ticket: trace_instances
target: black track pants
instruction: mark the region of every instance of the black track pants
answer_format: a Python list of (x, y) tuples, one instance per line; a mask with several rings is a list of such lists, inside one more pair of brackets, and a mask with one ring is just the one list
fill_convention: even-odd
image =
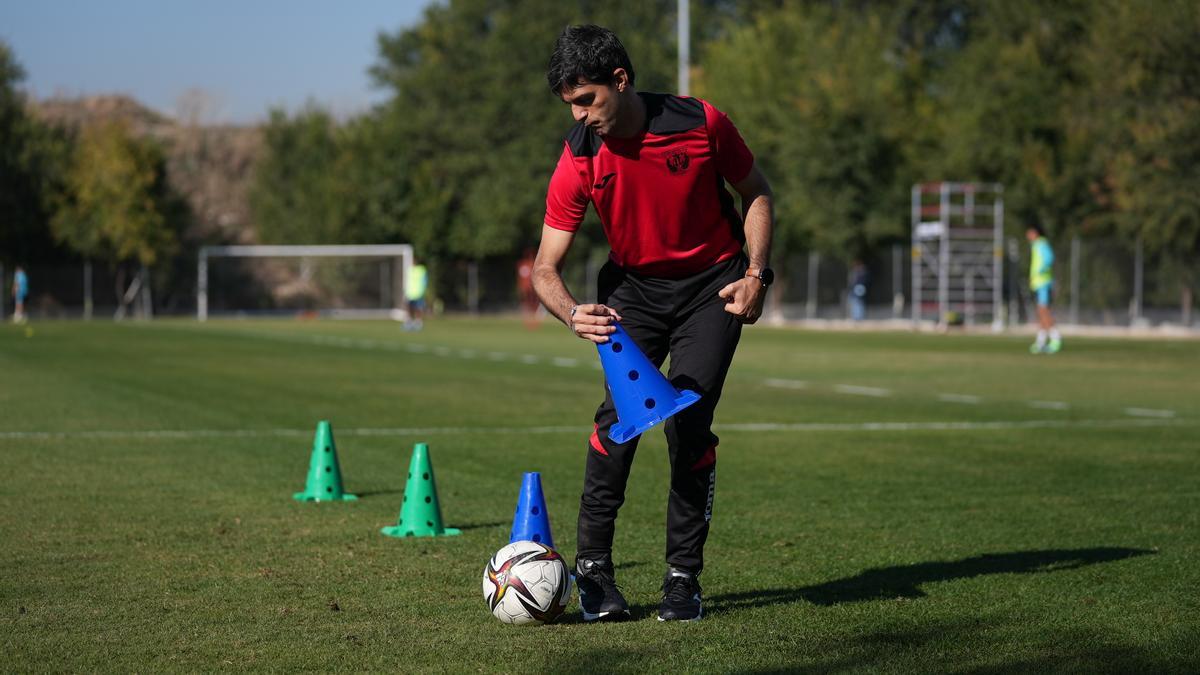
[[(647, 278), (627, 272), (609, 261), (599, 273), (599, 301), (615, 309), (623, 317), (622, 326), (647, 357), (659, 367), (670, 354), (669, 380), (676, 389), (690, 389), (701, 395), (701, 400), (664, 422), (671, 467), (671, 486), (667, 508), (666, 563), (698, 574), (703, 566), (703, 549), (708, 534), (714, 488), (717, 438), (711, 431), (713, 415), (741, 333), (741, 324), (724, 309), (726, 303), (717, 295), (720, 289), (744, 276), (748, 261), (741, 255), (696, 275), (682, 279)], [(578, 523), (578, 559), (610, 558), (616, 518), (624, 499), (626, 485), (639, 437), (618, 445), (608, 438), (608, 430), (619, 418), (606, 385), (606, 398), (595, 414), (596, 432), (590, 439)]]

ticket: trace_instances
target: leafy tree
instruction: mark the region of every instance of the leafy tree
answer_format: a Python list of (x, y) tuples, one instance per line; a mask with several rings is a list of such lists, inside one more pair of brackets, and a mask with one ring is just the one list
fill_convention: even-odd
[(55, 254), (55, 244), (47, 226), (53, 207), (54, 195), (58, 192), (70, 140), (64, 132), (41, 123), (27, 112), (25, 97), (15, 88), (24, 76), (24, 71), (7, 45), (0, 41), (0, 252), (0, 256), (23, 262)]
[(1151, 251), (1169, 250), (1200, 256), (1200, 197), (1194, 187), (1200, 183), (1200, 13), (1193, 2), (1169, 0), (1130, 3), (1107, 0), (1095, 13), (1095, 21), (1082, 55), (1088, 85), (1077, 106), (1072, 107), (1072, 139), (1079, 149), (1079, 158), (1091, 166), (1093, 182), (1088, 186), (1093, 208), (1084, 226), (1102, 230), (1113, 229), (1132, 239), (1140, 236)]
[(331, 114), (319, 108), (311, 106), (291, 118), (280, 109), (272, 110), (263, 132), (264, 153), (257, 166), (250, 194), (250, 200), (260, 239), (267, 243), (320, 244), (347, 243), (338, 211), (340, 206), (334, 195), (335, 172), (339, 157), (336, 126)]
[(1068, 156), (1066, 112), (1073, 104), (1080, 76), (1077, 57), (1090, 17), (1090, 3), (1077, 0), (1046, 4), (1034, 0), (1014, 0), (1010, 2), (969, 3), (962, 12), (961, 30), (967, 41), (952, 47), (953, 56), (930, 73), (930, 107), (923, 123), (936, 131), (935, 149), (916, 158), (922, 175), (946, 179), (1002, 182), (1010, 230), (1020, 230), (1028, 219), (1035, 216), (1059, 236), (1069, 229), (1080, 204), (1084, 180), (1080, 164)]
[(875, 243), (904, 234), (908, 176), (904, 150), (911, 129), (906, 112), (909, 97), (905, 55), (894, 50), (895, 22), (889, 15), (877, 11), (832, 8), (823, 4), (790, 3), (782, 9), (762, 11), (753, 23), (733, 30), (726, 38), (710, 46), (698, 91), (729, 113), (746, 138), (775, 189), (779, 224), (777, 237), (779, 253), (810, 247), (847, 257), (864, 255)]
[(164, 157), (157, 145), (150, 141), (134, 138), (125, 123), (114, 121), (86, 127), (81, 131), (66, 179), (67, 190), (52, 222), (55, 236), (83, 256), (110, 261), (114, 264), (130, 261), (149, 267), (173, 253), (177, 246), (178, 215), (165, 180)]

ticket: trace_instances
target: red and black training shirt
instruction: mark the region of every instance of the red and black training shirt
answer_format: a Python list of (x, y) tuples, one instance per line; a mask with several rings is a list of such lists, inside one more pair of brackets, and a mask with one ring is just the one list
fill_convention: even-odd
[(631, 138), (601, 137), (579, 122), (569, 132), (548, 189), (545, 225), (574, 233), (584, 218), (589, 201), (594, 205), (612, 250), (610, 256), (617, 265), (643, 275), (676, 279), (695, 274), (740, 253), (745, 241), (742, 221), (724, 182), (738, 183), (748, 175), (755, 160), (729, 117), (702, 99), (639, 92), (648, 110), (645, 130)]

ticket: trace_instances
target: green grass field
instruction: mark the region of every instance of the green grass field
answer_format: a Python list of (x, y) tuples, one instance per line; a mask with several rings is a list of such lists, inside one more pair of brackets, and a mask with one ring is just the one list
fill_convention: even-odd
[[(3, 671), (320, 670), (570, 672), (736, 671), (1105, 672), (1200, 671), (1200, 343), (1072, 339), (1054, 358), (1028, 355), (1025, 337), (824, 333), (754, 327), (745, 333), (718, 412), (719, 479), (705, 575), (706, 618), (695, 624), (660, 624), (654, 617), (663, 568), (667, 462), (661, 430), (646, 433), (615, 539), (618, 578), (634, 607), (635, 622), (585, 625), (574, 603), (560, 624), (513, 628), (490, 617), (479, 590), (482, 565), (506, 541), (523, 471), (541, 471), (558, 547), (570, 560), (590, 415), (604, 393), (594, 348), (549, 323), (530, 333), (514, 320), (444, 320), (411, 334), (387, 322), (189, 321), (58, 323), (0, 327), (0, 450), (6, 467), (0, 523)], [(396, 523), (413, 443), (430, 445), (444, 517), (464, 534), (444, 539), (397, 540), (379, 535), (379, 527)], [(362, 496), (354, 503), (298, 503), (290, 496), (304, 487), (313, 429), (320, 418), (332, 421), (347, 489)]]

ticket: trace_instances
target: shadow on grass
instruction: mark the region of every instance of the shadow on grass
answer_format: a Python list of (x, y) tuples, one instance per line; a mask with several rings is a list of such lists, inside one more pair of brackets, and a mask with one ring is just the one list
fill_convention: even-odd
[(497, 521), (495, 522), (469, 523), (465, 524), (450, 523), (447, 525), (453, 527), (465, 532), (471, 530), (493, 528), (508, 524), (504, 521)]
[(355, 492), (354, 494), (361, 499), (364, 499), (378, 496), (395, 495), (402, 494), (404, 490), (398, 489), (382, 489), (380, 490), (372, 490)]
[(1030, 574), (1060, 571), (1150, 554), (1155, 551), (1140, 549), (1104, 547), (1100, 548), (1042, 550), (983, 555), (954, 561), (940, 561), (871, 569), (854, 576), (806, 587), (787, 589), (770, 589), (712, 596), (708, 601), (711, 611), (718, 612), (740, 608), (759, 607), (805, 601), (818, 605), (829, 606), (846, 603), (903, 598), (920, 598), (926, 595), (920, 586), (927, 583), (969, 578), (987, 574)]

